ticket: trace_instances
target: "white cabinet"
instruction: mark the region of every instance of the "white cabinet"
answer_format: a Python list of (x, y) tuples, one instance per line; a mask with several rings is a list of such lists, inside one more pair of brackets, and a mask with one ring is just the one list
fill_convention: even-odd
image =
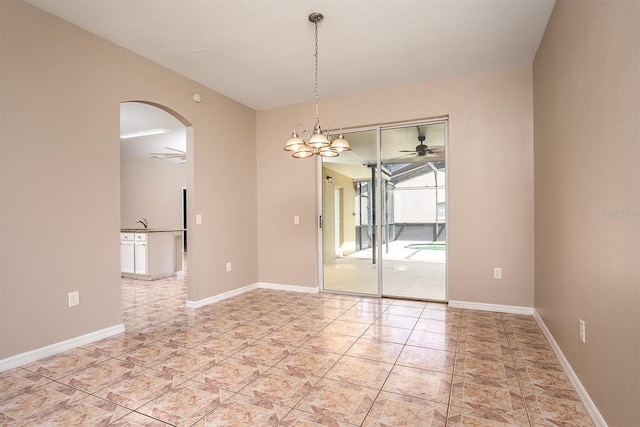
[(134, 233), (121, 233), (120, 245), (121, 249), (121, 273), (128, 273), (132, 274), (135, 273), (135, 250)]
[(151, 230), (144, 232), (137, 232), (137, 230), (124, 230), (121, 234), (121, 272), (123, 277), (149, 280), (153, 280), (174, 275), (177, 271), (181, 270), (182, 258), (182, 246), (176, 243), (181, 242), (182, 230)]
[(147, 244), (147, 234), (143, 233), (135, 233), (135, 274), (140, 275), (148, 275), (148, 267)]

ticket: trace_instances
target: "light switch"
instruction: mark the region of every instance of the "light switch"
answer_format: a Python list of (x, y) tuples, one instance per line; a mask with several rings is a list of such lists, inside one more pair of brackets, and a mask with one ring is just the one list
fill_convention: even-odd
[(295, 215), (297, 216), (294, 216), (294, 223), (295, 225), (299, 225), (300, 224), (300, 220), (299, 216)]
[(196, 214), (196, 224), (202, 224), (202, 215), (200, 214)]

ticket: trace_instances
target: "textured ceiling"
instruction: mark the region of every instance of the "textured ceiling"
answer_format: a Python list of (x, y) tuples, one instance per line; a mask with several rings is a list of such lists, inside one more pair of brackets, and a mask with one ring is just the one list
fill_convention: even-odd
[(307, 18), (311, 12), (322, 12), (326, 17), (319, 27), (320, 99), (397, 86), (531, 64), (555, 1), (553, 0), (269, 0), (26, 0), (32, 4), (257, 110), (309, 101), (314, 99), (313, 25)]

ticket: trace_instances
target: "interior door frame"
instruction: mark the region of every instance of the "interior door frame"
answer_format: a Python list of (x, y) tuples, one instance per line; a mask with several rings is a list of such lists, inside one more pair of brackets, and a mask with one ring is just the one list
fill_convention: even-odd
[[(382, 147), (381, 135), (383, 130), (437, 123), (444, 123), (445, 160), (449, 165), (449, 137), (448, 133), (449, 115), (432, 118), (389, 123), (355, 128), (343, 128), (342, 132), (347, 133), (376, 130), (376, 171), (380, 171)], [(381, 298), (384, 297), (383, 290), (383, 270), (382, 266), (383, 246), (378, 241), (382, 235), (383, 227), (381, 219), (382, 199), (382, 191), (378, 191), (382, 188), (382, 174), (376, 173), (375, 183), (371, 183), (378, 189), (375, 193), (375, 211), (376, 219), (375, 230), (376, 242), (372, 242), (378, 263), (377, 274), (377, 294), (370, 293), (366, 294), (356, 292), (329, 290), (327, 292), (342, 294)], [(315, 162), (316, 172), (316, 193), (317, 197), (316, 216), (318, 220), (317, 237), (317, 246), (318, 262), (317, 275), (320, 292), (325, 292), (324, 285), (323, 231), (322, 226), (323, 204), (323, 185), (322, 160), (321, 156), (316, 156)], [(447, 249), (445, 257), (445, 302), (449, 301), (448, 287), (449, 265), (449, 250)], [(447, 235), (451, 229), (449, 219), (449, 209), (445, 209), (445, 221)], [(448, 171), (445, 187), (445, 200), (449, 200), (449, 186)]]

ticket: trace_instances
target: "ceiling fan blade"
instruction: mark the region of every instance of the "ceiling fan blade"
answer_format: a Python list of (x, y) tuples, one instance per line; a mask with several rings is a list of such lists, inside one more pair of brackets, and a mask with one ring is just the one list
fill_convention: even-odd
[(164, 147), (165, 149), (175, 151), (179, 153), (186, 154), (186, 152), (182, 150), (170, 147)]
[(417, 155), (417, 151), (413, 150), (399, 150), (399, 152), (408, 153), (416, 153)]

